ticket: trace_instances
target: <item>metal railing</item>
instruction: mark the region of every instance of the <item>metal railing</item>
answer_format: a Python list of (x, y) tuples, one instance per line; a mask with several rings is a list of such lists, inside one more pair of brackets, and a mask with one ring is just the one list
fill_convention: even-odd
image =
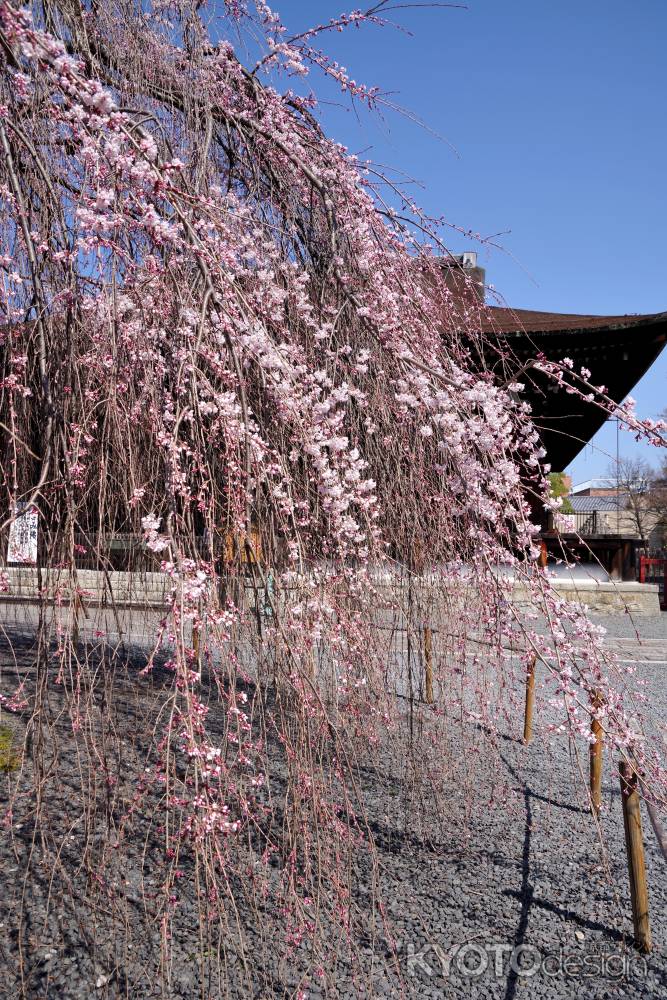
[[(555, 530), (563, 534), (575, 534), (585, 537), (604, 535), (620, 535), (625, 533), (623, 523), (619, 523), (619, 519), (617, 513), (613, 511), (607, 512), (593, 511), (591, 512), (577, 512), (569, 514), (551, 514), (549, 518), (549, 530)], [(627, 524), (625, 528), (627, 532)]]

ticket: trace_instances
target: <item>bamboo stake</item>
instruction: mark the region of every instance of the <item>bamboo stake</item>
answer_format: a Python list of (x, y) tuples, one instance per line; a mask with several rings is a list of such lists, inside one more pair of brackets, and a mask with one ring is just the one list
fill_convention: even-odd
[(629, 762), (621, 760), (619, 765), (625, 835), (632, 907), (635, 944), (639, 951), (645, 954), (651, 952), (651, 937), (649, 917), (649, 911), (639, 794), (637, 790), (638, 777), (635, 767)]
[[(595, 739), (590, 746), (590, 792), (592, 812), (595, 816), (599, 816), (602, 798), (601, 786), (602, 782), (602, 773), (604, 730), (602, 724), (594, 714), (591, 721), (591, 732)], [(593, 695), (591, 701), (591, 707), (593, 712), (602, 707), (603, 701), (600, 693), (596, 691)]]
[(430, 626), (424, 626), (423, 632), (424, 636), (424, 650), (425, 672), (425, 699), (427, 704), (432, 704), (434, 700), (433, 689), (432, 641), (432, 631)]
[[(532, 729), (534, 706), (535, 673), (536, 667), (537, 655), (534, 655), (528, 667), (526, 679), (526, 693), (524, 722), (523, 741), (524, 745), (528, 745), (532, 740)], [(538, 563), (541, 569), (546, 569), (548, 556), (546, 543), (543, 538), (540, 543), (540, 553)]]
[(533, 656), (528, 668), (526, 680), (526, 692), (523, 743), (526, 745), (530, 743), (532, 739), (532, 727), (534, 704), (535, 670), (537, 657)]

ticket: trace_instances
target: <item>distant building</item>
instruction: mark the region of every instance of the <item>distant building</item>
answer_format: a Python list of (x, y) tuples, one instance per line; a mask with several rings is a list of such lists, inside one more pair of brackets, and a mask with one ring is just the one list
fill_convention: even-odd
[[(571, 488), (571, 496), (601, 497), (610, 496), (616, 496), (619, 492), (619, 487), (617, 482), (612, 478), (595, 478), (578, 484)], [(641, 483), (636, 483), (637, 490), (641, 490)]]
[(652, 551), (662, 548), (665, 528), (663, 516), (647, 501), (644, 505), (641, 494), (631, 495), (623, 491), (616, 493), (581, 495), (570, 495), (567, 500), (573, 511), (576, 530), (585, 537), (617, 535), (637, 543), (641, 547)]

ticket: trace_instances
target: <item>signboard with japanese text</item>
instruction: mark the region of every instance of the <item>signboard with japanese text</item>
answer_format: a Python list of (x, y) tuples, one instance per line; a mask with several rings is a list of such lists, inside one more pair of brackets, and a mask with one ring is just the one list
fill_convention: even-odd
[(16, 515), (10, 526), (7, 559), (7, 563), (20, 563), (26, 565), (37, 565), (38, 512), (35, 507), (24, 502), (20, 502), (16, 506), (15, 513)]

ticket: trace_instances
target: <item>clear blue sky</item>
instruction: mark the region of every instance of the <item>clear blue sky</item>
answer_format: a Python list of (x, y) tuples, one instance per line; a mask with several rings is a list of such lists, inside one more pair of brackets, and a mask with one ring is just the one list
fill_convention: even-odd
[[(488, 281), (515, 307), (570, 312), (618, 314), (667, 310), (665, 235), (667, 231), (667, 131), (664, 112), (667, 99), (667, 0), (470, 0), (466, 9), (395, 10), (392, 14), (410, 34), (390, 28), (364, 27), (322, 37), (321, 46), (348, 69), (356, 80), (379, 86), (446, 140), (442, 141), (397, 114), (358, 116), (338, 93), (313, 76), (315, 88), (333, 101), (320, 110), (328, 132), (353, 150), (404, 172), (424, 186), (412, 190), (427, 212), (486, 236), (510, 230), (501, 240), (507, 252), (480, 250)], [(341, 1), (272, 0), (287, 26), (298, 30), (361, 4), (357, 0), (347, 9)], [(654, 416), (667, 405), (667, 350), (633, 392), (641, 415)], [(571, 469), (576, 481), (603, 473), (616, 450), (616, 431), (610, 426), (593, 439), (597, 448), (586, 447)], [(629, 434), (621, 434), (621, 454), (635, 454), (638, 448)], [(453, 233), (449, 245), (455, 251), (476, 247)], [(655, 464), (663, 454), (646, 447), (641, 453)]]

